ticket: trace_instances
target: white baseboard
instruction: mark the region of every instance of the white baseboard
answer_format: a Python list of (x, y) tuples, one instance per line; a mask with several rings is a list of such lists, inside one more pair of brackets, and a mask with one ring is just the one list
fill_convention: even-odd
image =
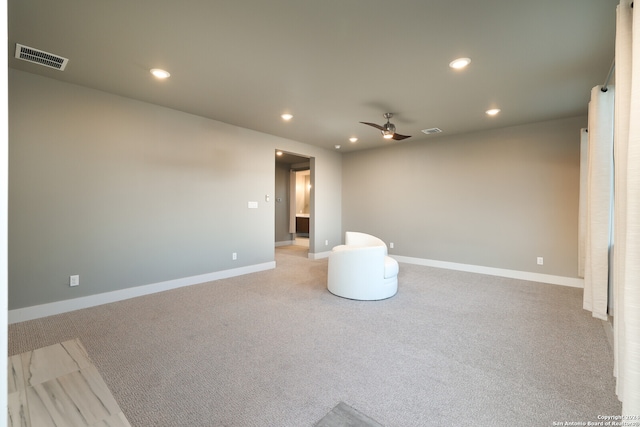
[(151, 294), (173, 289), (257, 272), (276, 268), (275, 261), (194, 276), (172, 280), (93, 295), (17, 309), (8, 311), (8, 323), (11, 324), (35, 319), (114, 302)]
[(324, 251), (326, 252), (313, 253), (309, 253), (308, 256), (309, 259), (316, 260), (321, 259), (328, 258), (331, 251)]
[[(151, 294), (168, 290), (272, 269), (276, 267), (275, 261), (270, 262), (183, 278), (98, 294), (12, 310), (8, 311), (8, 323), (11, 324), (49, 316)], [(572, 287), (584, 288), (584, 279), (520, 271), (440, 261), (402, 256), (390, 255), (399, 262), (483, 274)], [(314, 260), (328, 258), (330, 251), (315, 253), (309, 253), (308, 258)]]
[(287, 240), (289, 241), (285, 241), (275, 242), (275, 247), (286, 246), (294, 245), (295, 244), (295, 240)]
[(584, 280), (580, 278), (576, 278), (513, 270), (504, 269), (457, 263), (417, 258), (403, 256), (389, 255), (399, 262), (462, 271), (471, 272), (483, 274), (524, 280), (552, 284), (571, 287), (584, 288)]

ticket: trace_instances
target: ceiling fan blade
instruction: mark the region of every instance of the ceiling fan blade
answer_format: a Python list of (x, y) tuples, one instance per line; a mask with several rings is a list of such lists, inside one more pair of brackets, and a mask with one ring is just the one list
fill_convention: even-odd
[(366, 122), (360, 122), (360, 123), (368, 125), (376, 128), (380, 130), (383, 130), (383, 126), (374, 123)]
[(392, 138), (394, 140), (401, 140), (412, 137), (410, 136), (403, 135), (396, 133), (395, 132)]

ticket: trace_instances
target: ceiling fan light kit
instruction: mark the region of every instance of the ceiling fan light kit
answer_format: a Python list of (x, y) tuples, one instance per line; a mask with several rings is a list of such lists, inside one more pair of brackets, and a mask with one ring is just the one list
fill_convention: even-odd
[(393, 113), (386, 113), (382, 116), (387, 119), (387, 123), (383, 125), (379, 125), (374, 123), (366, 122), (360, 122), (360, 123), (368, 125), (378, 129), (382, 132), (381, 133), (385, 139), (401, 140), (411, 137), (409, 136), (396, 133), (396, 128), (394, 124), (389, 121), (393, 117)]

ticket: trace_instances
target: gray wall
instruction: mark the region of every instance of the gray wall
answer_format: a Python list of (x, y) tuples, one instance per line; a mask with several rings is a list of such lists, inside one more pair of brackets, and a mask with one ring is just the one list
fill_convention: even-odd
[[(423, 142), (393, 144), (385, 148), (350, 153), (343, 155), (343, 229), (372, 233), (396, 246), (389, 253), (409, 257), (571, 277), (577, 277), (577, 221), (578, 213), (580, 128), (586, 126), (586, 116), (449, 137), (444, 136)], [(544, 256), (544, 266), (536, 265), (537, 256)]]
[[(279, 148), (313, 157), (316, 170), (316, 205), (314, 230), (321, 245), (311, 245), (310, 253), (326, 251), (324, 241), (330, 239), (334, 245), (341, 237), (341, 157), (338, 153), (172, 110), (10, 69), (9, 74), (9, 308), (13, 309), (274, 261), (275, 148)], [(69, 275), (80, 274), (80, 287), (68, 287)], [(247, 209), (247, 201), (258, 201), (259, 209)], [(232, 261), (231, 252), (238, 252), (238, 261)]]
[[(313, 187), (310, 256), (319, 256), (341, 242), (345, 230), (367, 231), (395, 244), (392, 254), (427, 259), (577, 277), (577, 217), (579, 165), (579, 129), (587, 124), (585, 116), (458, 136), (444, 136), (420, 143), (404, 142), (379, 149), (343, 154), (141, 102), (9, 69), (9, 309), (18, 308), (273, 261), (274, 257), (276, 173), (274, 154), (275, 148), (311, 157)], [(70, 289), (67, 278), (79, 273), (82, 285)], [(259, 202), (259, 209), (246, 209), (249, 200)], [(545, 266), (535, 265), (537, 255), (545, 257)], [(238, 261), (231, 261), (231, 252), (238, 252)]]
[[(342, 158), (340, 154), (331, 152), (340, 159), (332, 162), (324, 161), (318, 156), (310, 156), (312, 188), (311, 192), (310, 239), (310, 257), (314, 258), (314, 254), (321, 254), (330, 251), (332, 247), (341, 244), (343, 239), (341, 230), (342, 196)], [(300, 151), (294, 152), (301, 154), (306, 154)], [(338, 224), (337, 228), (333, 225)]]

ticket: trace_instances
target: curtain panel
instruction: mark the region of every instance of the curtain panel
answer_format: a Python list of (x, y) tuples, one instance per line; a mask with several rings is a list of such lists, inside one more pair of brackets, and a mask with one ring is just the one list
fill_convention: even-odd
[(589, 104), (588, 136), (588, 150), (586, 210), (586, 236), (583, 308), (592, 312), (593, 316), (600, 319), (607, 320), (607, 315), (609, 276), (609, 254), (610, 250), (613, 195), (613, 134), (614, 112), (614, 89), (610, 85), (605, 93), (600, 85), (591, 90), (591, 100)]
[(614, 324), (614, 374), (617, 378), (616, 392), (622, 403), (622, 415), (633, 416), (640, 416), (640, 16), (632, 6), (632, 0), (621, 0), (617, 8), (616, 39), (616, 66), (615, 135), (614, 156), (615, 166), (614, 241), (615, 249), (613, 266), (614, 302), (613, 306)]
[(588, 157), (588, 131), (586, 128), (582, 128), (580, 132), (580, 165), (579, 198), (578, 234), (578, 276), (584, 279), (586, 248), (586, 235), (587, 225), (586, 220), (587, 198), (587, 179)]
[(614, 375), (619, 379), (616, 383), (616, 392), (619, 398), (623, 401), (624, 387), (621, 374), (624, 370), (624, 362), (625, 342), (623, 338), (625, 334), (624, 309), (624, 294), (627, 221), (627, 206), (626, 202), (627, 180), (627, 160), (629, 136), (631, 97), (631, 77), (632, 15), (630, 7), (623, 2), (617, 9), (615, 57), (616, 61), (615, 78), (618, 91), (615, 100), (615, 123), (614, 156), (615, 171), (614, 184), (615, 191), (614, 210), (614, 242), (615, 248), (613, 261), (614, 309), (613, 307), (614, 323)]

